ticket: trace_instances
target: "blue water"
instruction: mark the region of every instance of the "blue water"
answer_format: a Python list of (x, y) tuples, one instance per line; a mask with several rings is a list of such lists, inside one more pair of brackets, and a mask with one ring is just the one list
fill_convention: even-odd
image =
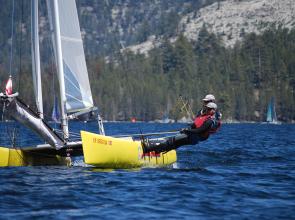
[[(147, 168), (131, 170), (104, 170), (86, 167), (78, 160), (73, 167), (18, 167), (0, 168), (0, 219), (153, 219), (295, 219), (295, 125), (238, 124), (224, 125), (220, 132), (211, 137), (208, 141), (201, 143), (197, 146), (189, 146), (178, 149), (178, 162), (171, 167), (163, 168)], [(108, 134), (151, 132), (177, 129), (184, 125), (177, 124), (127, 123), (108, 123), (105, 128)], [(21, 144), (37, 142), (38, 138), (30, 136), (25, 129), (21, 129), (20, 135), (26, 137)], [(71, 127), (92, 130), (96, 130), (93, 124), (80, 124), (74, 123)]]

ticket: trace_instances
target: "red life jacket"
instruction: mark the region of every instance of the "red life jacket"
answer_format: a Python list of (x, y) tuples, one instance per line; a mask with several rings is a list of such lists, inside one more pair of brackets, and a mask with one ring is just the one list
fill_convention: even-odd
[[(197, 117), (196, 117), (194, 121), (194, 124), (196, 128), (200, 128), (207, 120), (213, 119), (213, 116), (209, 115), (201, 115)], [(212, 128), (208, 130), (201, 134), (199, 135), (203, 138), (206, 139), (208, 138), (210, 134), (214, 133), (218, 130), (216, 129)]]
[(195, 126), (196, 128), (200, 128), (205, 122), (206, 121), (213, 118), (212, 117), (211, 115), (199, 115), (201, 116), (196, 117), (194, 121)]

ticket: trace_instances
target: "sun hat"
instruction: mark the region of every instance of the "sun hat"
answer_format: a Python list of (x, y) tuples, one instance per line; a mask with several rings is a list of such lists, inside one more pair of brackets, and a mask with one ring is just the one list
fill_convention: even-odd
[(203, 98), (203, 101), (214, 101), (215, 99), (214, 95), (210, 94), (206, 95), (205, 98)]
[(217, 109), (217, 105), (215, 103), (211, 102), (207, 104), (206, 107), (210, 109)]

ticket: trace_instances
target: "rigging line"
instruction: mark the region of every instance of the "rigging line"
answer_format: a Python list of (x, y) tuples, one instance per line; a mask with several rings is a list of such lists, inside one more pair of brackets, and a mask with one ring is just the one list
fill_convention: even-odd
[(80, 137), (80, 134), (76, 133), (69, 133), (73, 136), (76, 137)]
[(83, 100), (83, 96), (82, 99), (79, 99), (74, 96), (69, 94), (70, 93), (65, 93), (66, 96), (71, 98), (82, 103), (84, 103)]
[(14, 30), (14, 21), (15, 5), (15, 1), (13, 0), (12, 3), (12, 15), (11, 30), (11, 41), (10, 56), (10, 60), (9, 73), (11, 76), (12, 72), (12, 66), (13, 46)]
[(180, 94), (179, 99), (182, 103), (181, 111), (183, 111), (183, 109), (184, 109), (189, 117), (191, 117), (192, 120), (194, 118), (194, 114), (192, 110), (191, 106), (188, 100), (184, 100), (182, 96)]
[(179, 130), (175, 131), (165, 131), (161, 132), (149, 133), (144, 133), (130, 134), (114, 135), (114, 137), (130, 137), (128, 136), (134, 137), (138, 137), (145, 136), (143, 137), (150, 136), (157, 136), (167, 134), (174, 134), (179, 133)]
[[(80, 137), (80, 134), (76, 132), (70, 132), (68, 133), (76, 137)], [(54, 129), (55, 132), (61, 134), (63, 133), (63, 131), (58, 129)]]
[(75, 134), (69, 133), (72, 135), (70, 136), (74, 136), (71, 138), (75, 138), (78, 139), (76, 138), (80, 139), (81, 138), (79, 134)]
[[(13, 0), (12, 3), (12, 13), (11, 30), (11, 41), (10, 56), (9, 73), (11, 76), (12, 74), (12, 70), (13, 54), (13, 47), (14, 31), (14, 23), (15, 7), (15, 0)], [(25, 164), (29, 164), (28, 163), (26, 160), (21, 154), (18, 150), (15, 144), (14, 143), (13, 139), (12, 142), (12, 148), (16, 150), (16, 152), (19, 156), (23, 160)], [(15, 134), (15, 130), (14, 128), (14, 132), (13, 136)], [(5, 106), (4, 104), (3, 108)], [(2, 119), (3, 121), (3, 116)]]
[(24, 163), (24, 164), (28, 165), (29, 164), (25, 157), (23, 157), (23, 155), (18, 151), (21, 151), (21, 149), (16, 147), (16, 146), (11, 147), (13, 148), (22, 160)]
[(18, 84), (18, 88), (16, 89), (20, 90), (20, 81), (22, 80), (20, 80), (22, 72), (22, 47), (23, 33), (22, 29), (23, 19), (24, 15), (23, 17), (24, 7), (24, 0), (22, 0), (21, 3), (21, 18), (20, 33), (20, 42), (19, 46), (20, 44), (19, 55), (19, 66), (20, 64), (19, 71)]
[[(13, 135), (16, 135), (16, 130), (15, 126), (12, 132), (12, 137), (9, 138), (12, 138), (12, 150), (13, 148), (22, 160), (24, 163), (24, 164), (28, 165), (29, 164), (25, 157), (20, 153), (21, 149), (17, 147), (16, 142), (15, 143), (14, 138), (17, 138)], [(10, 154), (10, 151), (9, 152)]]
[(5, 111), (5, 105), (3, 105), (2, 112), (2, 116), (1, 121), (3, 122), (4, 121)]
[(24, 163), (24, 164), (28, 165), (30, 163), (25, 159), (27, 158), (23, 157), (23, 155), (18, 151), (21, 151), (21, 149), (16, 147), (17, 146), (13, 146), (13, 148), (17, 153)]

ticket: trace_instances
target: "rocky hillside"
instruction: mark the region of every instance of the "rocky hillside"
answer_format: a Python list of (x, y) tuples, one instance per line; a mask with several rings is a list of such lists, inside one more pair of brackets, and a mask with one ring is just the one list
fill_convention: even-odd
[[(192, 12), (217, 1), (217, 0), (144, 0), (137, 1), (131, 0), (76, 0), (79, 17), (82, 36), (84, 41), (86, 54), (92, 56), (109, 55), (131, 45), (139, 44), (148, 40), (150, 36), (165, 37), (171, 37), (177, 35), (178, 25), (182, 18)], [(30, 23), (31, 1), (23, 0), (0, 0), (0, 23), (1, 27), (0, 42), (1, 50), (10, 53), (10, 46), (12, 30), (11, 27), (14, 27), (14, 37), (13, 42), (15, 48), (21, 46), (14, 43), (22, 40), (24, 45), (21, 45), (24, 51), (30, 51), (30, 46), (26, 43), (30, 41)], [(47, 17), (46, 0), (39, 0), (40, 32), (40, 39), (45, 52), (50, 50), (49, 46), (50, 36), (48, 21)], [(25, 48), (26, 44), (29, 48)]]
[(164, 0), (143, 0), (139, 1), (127, 0), (107, 0), (103, 1), (87, 0), (76, 0), (79, 12), (81, 27), (87, 54), (111, 54), (132, 45), (136, 45), (145, 42), (152, 42), (151, 39), (177, 36), (178, 28), (181, 19), (194, 11), (211, 4), (218, 0)]
[[(253, 32), (259, 34), (271, 26), (282, 26), (290, 29), (295, 26), (295, 4), (294, 0), (227, 0), (223, 1), (219, 1), (200, 9), (197, 9), (181, 18), (178, 27), (177, 35), (182, 34), (194, 42), (198, 39), (198, 34), (201, 28), (205, 26), (209, 32), (213, 33), (220, 37), (225, 46), (230, 47), (234, 45), (238, 41), (242, 41), (245, 34)], [(152, 48), (161, 44), (161, 38), (152, 36), (149, 40), (140, 44), (129, 47), (133, 52), (145, 53)], [(174, 37), (169, 40), (173, 41)]]
[(232, 0), (222, 2), (213, 4), (202, 9), (197, 12), (190, 13), (190, 14), (181, 19), (180, 25), (183, 29), (184, 35), (193, 40), (197, 39), (199, 31), (204, 24), (210, 32), (212, 32), (221, 37), (226, 46), (233, 46), (237, 41), (241, 41), (246, 33), (254, 32), (258, 34), (273, 25), (277, 26), (281, 25), (290, 29), (295, 26), (295, 0), (246, 0), (242, 1)]
[[(181, 34), (194, 41), (198, 39), (199, 30), (205, 25), (209, 32), (213, 32), (222, 39), (224, 45), (231, 46), (236, 42), (242, 40), (245, 34), (251, 32), (260, 33), (271, 25), (281, 25), (290, 28), (295, 26), (295, 4), (294, 0), (176, 0), (143, 0), (139, 1), (127, 0), (106, 0), (102, 1), (92, 0), (76, 0), (86, 55), (91, 57), (96, 56), (108, 56), (123, 50), (129, 49), (134, 52), (146, 53), (151, 49), (160, 45), (164, 41), (168, 39), (172, 42)], [(15, 0), (14, 19), (12, 19), (13, 1), (0, 0), (1, 5), (0, 12), (0, 23), (2, 30), (0, 37), (0, 46), (2, 53), (0, 56), (1, 61), (7, 63), (6, 59), (10, 52), (10, 42), (14, 43), (15, 54), (21, 48), (24, 53), (30, 53), (30, 45), (26, 43), (30, 41), (30, 1), (22, 0)], [(51, 40), (47, 18), (46, 1), (40, 0), (40, 37), (45, 61), (51, 56)], [(14, 27), (14, 38), (12, 42), (11, 40), (12, 26)], [(11, 25), (12, 20), (15, 22)]]

